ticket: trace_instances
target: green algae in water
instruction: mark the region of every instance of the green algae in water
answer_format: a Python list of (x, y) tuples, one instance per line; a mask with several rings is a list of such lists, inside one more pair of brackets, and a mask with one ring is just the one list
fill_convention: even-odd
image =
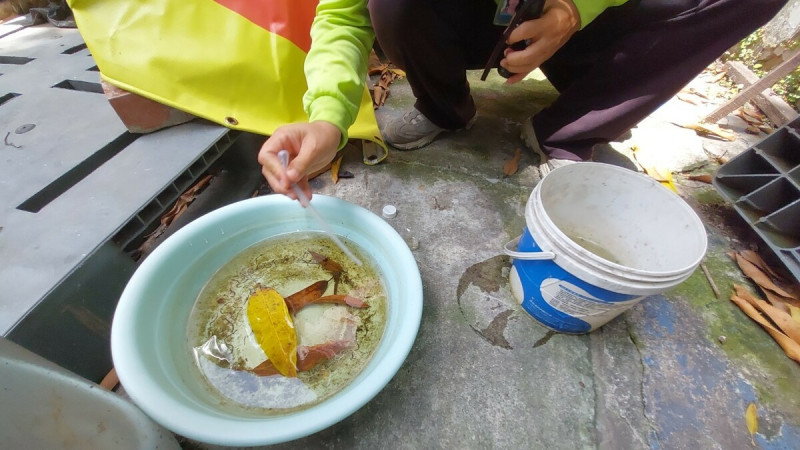
[[(364, 264), (358, 267), (324, 233), (298, 232), (281, 235), (258, 243), (244, 250), (215, 273), (200, 293), (191, 312), (187, 328), (187, 338), (202, 379), (224, 408), (265, 415), (278, 414), (305, 409), (328, 398), (348, 385), (367, 364), (379, 343), (385, 327), (387, 308), (386, 292), (378, 267), (355, 244), (341, 238)], [(349, 342), (348, 348), (306, 372), (299, 372), (297, 378), (289, 378), (279, 375), (259, 376), (249, 371), (267, 359), (254, 339), (247, 318), (247, 301), (259, 286), (273, 288), (286, 297), (320, 280), (331, 280), (323, 296), (332, 294), (334, 289), (332, 275), (313, 259), (310, 252), (321, 254), (340, 264), (343, 269), (336, 292), (364, 299), (367, 307), (358, 309), (336, 304), (313, 304), (305, 307), (293, 317), (299, 347), (338, 342)]]

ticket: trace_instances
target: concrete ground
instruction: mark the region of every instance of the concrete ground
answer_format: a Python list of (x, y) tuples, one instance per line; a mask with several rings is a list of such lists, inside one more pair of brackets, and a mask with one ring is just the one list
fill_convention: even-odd
[[(535, 77), (508, 88), (497, 75), (482, 83), (475, 72), (470, 78), (480, 115), (472, 131), (451, 133), (424, 149), (406, 152), (392, 149), (386, 161), (374, 167), (361, 164), (359, 154), (348, 154), (341, 168), (355, 174), (334, 184), (327, 173), (312, 181), (314, 192), (343, 198), (379, 214), (385, 204), (395, 205), (399, 214), (388, 222), (411, 244), (424, 284), (424, 310), (418, 337), (404, 365), (385, 389), (359, 411), (329, 429), (276, 448), (672, 448), (752, 449), (744, 412), (751, 401), (758, 406), (759, 428), (753, 442), (757, 448), (783, 449), (800, 448), (800, 365), (786, 357), (771, 337), (728, 300), (734, 283), (748, 283), (725, 252), (758, 246), (758, 239), (708, 183), (689, 181), (686, 173), (676, 173), (675, 181), (681, 196), (700, 214), (706, 225), (710, 247), (704, 262), (722, 293), (717, 299), (700, 269), (674, 291), (650, 297), (595, 332), (576, 336), (555, 333), (537, 323), (513, 300), (508, 283), (509, 258), (502, 254), (503, 245), (523, 231), (525, 202), (540, 178), (531, 165), (536, 159), (523, 153), (518, 173), (505, 178), (501, 168), (519, 146), (519, 122), (554, 99), (557, 94), (545, 80)], [(733, 143), (713, 140), (676, 125), (694, 122), (725, 99), (716, 95), (725, 92), (707, 71), (690, 85), (710, 99), (694, 104), (675, 98), (641, 123), (627, 139), (596, 155), (598, 160), (636, 168), (630, 148), (638, 147), (642, 158), (677, 172), (712, 173), (718, 166), (708, 154), (734, 156), (764, 137), (743, 133), (744, 124), (733, 115), (723, 120), (738, 137)], [(380, 120), (398, 116), (414, 102), (405, 79), (393, 83), (388, 103), (376, 112)], [(205, 447), (188, 441), (187, 446)]]

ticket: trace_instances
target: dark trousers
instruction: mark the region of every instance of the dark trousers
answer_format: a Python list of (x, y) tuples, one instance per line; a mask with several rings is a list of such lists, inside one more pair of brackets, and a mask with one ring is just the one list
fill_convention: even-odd
[[(590, 159), (594, 144), (606, 143), (619, 137), (673, 96), (720, 55), (774, 16), (788, 0), (631, 0), (624, 5), (608, 9), (570, 39), (541, 69), (560, 94), (556, 101), (531, 119), (541, 147), (551, 157), (561, 159)], [(496, 5), (494, 0), (369, 0), (369, 9), (379, 45), (393, 63), (406, 70), (410, 86), (417, 99), (415, 107), (437, 125), (449, 129), (462, 128), (476, 113), (465, 73), (465, 69), (483, 69), (503, 29), (492, 24)]]

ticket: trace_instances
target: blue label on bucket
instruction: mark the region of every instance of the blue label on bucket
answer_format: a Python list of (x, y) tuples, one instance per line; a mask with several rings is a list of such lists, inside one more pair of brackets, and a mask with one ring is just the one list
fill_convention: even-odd
[[(513, 263), (521, 282), (523, 293), (522, 307), (537, 320), (551, 329), (565, 333), (586, 333), (602, 325), (639, 301), (643, 296), (617, 293), (600, 288), (579, 279), (562, 268), (552, 260), (517, 260)], [(517, 249), (522, 252), (537, 252), (541, 250), (526, 228)]]

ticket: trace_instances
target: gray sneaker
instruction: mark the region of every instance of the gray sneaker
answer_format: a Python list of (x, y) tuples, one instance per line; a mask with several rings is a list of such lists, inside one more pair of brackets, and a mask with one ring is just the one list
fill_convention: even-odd
[(535, 153), (539, 156), (539, 162), (537, 168), (541, 178), (557, 168), (578, 162), (571, 160), (549, 158), (542, 150), (538, 143), (530, 118), (527, 118), (524, 122), (521, 128), (521, 133), (520, 137), (527, 148)]
[[(406, 150), (416, 149), (430, 144), (439, 134), (450, 130), (445, 129), (438, 126), (433, 123), (414, 107), (400, 118), (389, 122), (381, 131), (385, 141), (397, 149)], [(474, 124), (477, 114), (470, 121), (465, 128), (468, 129)]]

